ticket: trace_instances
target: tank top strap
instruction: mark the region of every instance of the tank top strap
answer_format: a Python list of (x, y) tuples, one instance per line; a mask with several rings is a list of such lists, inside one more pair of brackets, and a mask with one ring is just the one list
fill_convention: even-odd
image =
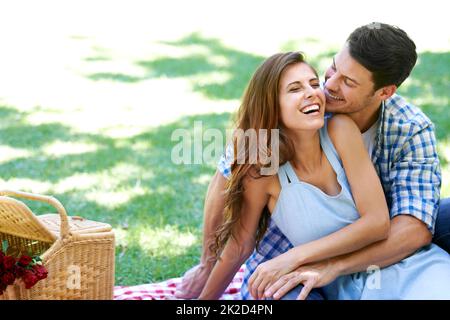
[(322, 148), (326, 155), (328, 160), (332, 166), (337, 175), (339, 175), (343, 173), (343, 166), (340, 158), (328, 134), (327, 122), (328, 122), (326, 118), (325, 121), (324, 125), (320, 130), (320, 141)]
[(289, 161), (279, 167), (278, 176), (281, 186), (282, 187), (284, 187), (292, 183), (296, 183), (300, 182), (292, 167)]

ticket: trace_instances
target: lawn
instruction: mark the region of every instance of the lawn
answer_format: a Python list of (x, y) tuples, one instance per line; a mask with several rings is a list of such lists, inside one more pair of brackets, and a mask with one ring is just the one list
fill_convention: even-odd
[[(175, 41), (147, 41), (142, 50), (119, 50), (108, 43), (75, 34), (63, 41), (71, 48), (71, 55), (55, 63), (50, 56), (42, 63), (54, 67), (36, 75), (30, 71), (28, 75), (35, 91), (22, 91), (24, 85), (13, 79), (18, 89), (0, 98), (0, 184), (4, 187), (45, 194), (52, 194), (64, 204), (69, 214), (109, 223), (113, 226), (116, 236), (116, 285), (131, 285), (153, 282), (179, 276), (188, 268), (197, 262), (200, 254), (204, 194), (219, 154), (205, 163), (190, 165), (176, 165), (171, 160), (171, 152), (176, 143), (171, 138), (173, 130), (183, 128), (191, 132), (195, 122), (201, 121), (204, 130), (214, 128), (224, 131), (231, 126), (230, 118), (239, 105), (239, 99), (251, 74), (266, 55), (249, 51), (223, 43), (220, 39), (191, 32)], [(400, 93), (422, 108), (435, 124), (444, 180), (441, 196), (450, 196), (450, 118), (448, 92), (450, 85), (450, 51), (425, 51), (420, 53), (418, 64), (409, 80), (400, 89)], [(309, 38), (284, 42), (277, 50), (294, 50), (301, 48), (307, 53), (310, 61), (322, 74), (339, 46)], [(51, 209), (43, 205), (27, 202), (36, 213), (46, 213)], [(48, 90), (54, 85), (61, 84), (58, 91)]]

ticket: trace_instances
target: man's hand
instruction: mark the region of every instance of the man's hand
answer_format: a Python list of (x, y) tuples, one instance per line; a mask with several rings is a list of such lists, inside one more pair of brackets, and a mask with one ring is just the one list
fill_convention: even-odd
[(297, 299), (300, 300), (305, 300), (313, 288), (319, 288), (327, 285), (335, 280), (340, 275), (336, 264), (329, 259), (323, 261), (302, 266), (291, 272), (283, 276), (268, 287), (264, 295), (268, 298), (273, 297), (276, 301), (300, 284), (304, 285), (302, 290)]

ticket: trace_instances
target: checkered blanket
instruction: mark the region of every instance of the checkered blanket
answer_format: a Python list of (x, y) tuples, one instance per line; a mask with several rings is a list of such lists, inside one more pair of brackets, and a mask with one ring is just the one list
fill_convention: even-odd
[[(172, 300), (176, 299), (174, 295), (177, 287), (181, 283), (182, 277), (177, 278), (173, 278), (162, 282), (132, 286), (116, 286), (114, 289), (114, 300)], [(223, 300), (241, 300), (240, 290), (243, 279), (244, 271), (244, 266), (239, 270), (236, 274), (232, 281), (220, 299)]]

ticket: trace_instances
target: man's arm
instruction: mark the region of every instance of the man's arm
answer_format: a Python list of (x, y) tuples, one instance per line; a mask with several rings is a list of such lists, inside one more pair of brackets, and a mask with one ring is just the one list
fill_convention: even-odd
[(265, 296), (279, 299), (302, 282), (304, 286), (298, 298), (302, 300), (305, 299), (313, 288), (319, 288), (327, 285), (334, 281), (337, 277), (348, 274), (365, 271), (373, 264), (381, 268), (391, 265), (407, 257), (420, 248), (430, 243), (432, 238), (431, 233), (426, 225), (418, 219), (410, 215), (398, 215), (392, 219), (388, 238), (368, 246), (352, 253), (336, 257), (312, 264), (301, 266), (293, 272), (283, 276), (278, 280), (270, 285), (265, 292)]
[(418, 219), (410, 215), (398, 215), (391, 220), (391, 225), (389, 234), (387, 239), (375, 243), (355, 252), (334, 258), (331, 262), (336, 266), (339, 275), (351, 274), (357, 272), (366, 271), (369, 266), (375, 265), (381, 268), (391, 265), (400, 261), (409, 256), (422, 247), (431, 243), (432, 237), (431, 233), (425, 224)]

